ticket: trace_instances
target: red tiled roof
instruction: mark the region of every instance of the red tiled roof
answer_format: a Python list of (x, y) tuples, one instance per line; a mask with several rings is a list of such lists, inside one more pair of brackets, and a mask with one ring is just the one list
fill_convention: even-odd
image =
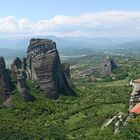
[(138, 80), (133, 80), (134, 83), (140, 83), (140, 79), (136, 79)]
[(131, 109), (133, 110), (130, 110), (131, 113), (140, 114), (140, 103), (138, 103)]

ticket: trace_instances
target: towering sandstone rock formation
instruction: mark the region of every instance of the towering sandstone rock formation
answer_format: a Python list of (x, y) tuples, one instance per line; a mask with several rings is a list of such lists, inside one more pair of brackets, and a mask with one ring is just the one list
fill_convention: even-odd
[(65, 64), (61, 65), (61, 64), (58, 52), (56, 48), (56, 45), (54, 41), (46, 39), (31, 39), (29, 46), (27, 50), (27, 57), (22, 60), (21, 59), (17, 57), (13, 62), (11, 66), (11, 74), (10, 74), (9, 70), (6, 69), (5, 62), (3, 58), (4, 57), (0, 57), (0, 102), (5, 102), (10, 97), (12, 88), (14, 83), (22, 97), (24, 101), (34, 101), (35, 97), (30, 94), (30, 90), (27, 83), (26, 84), (26, 79), (30, 79), (36, 82), (48, 97), (53, 99), (57, 99), (59, 96), (61, 94), (69, 96), (77, 96), (71, 87), (72, 83), (70, 77), (70, 68), (69, 64)]
[(111, 76), (113, 70), (117, 68), (117, 66), (114, 62), (113, 59), (110, 58), (110, 57), (106, 57), (108, 58), (104, 59), (103, 65), (101, 69), (101, 74), (104, 76)]
[(10, 94), (12, 87), (11, 78), (10, 78), (8, 70), (6, 68), (5, 62), (3, 57), (0, 57), (0, 101), (2, 101), (2, 102), (7, 100), (10, 96)]
[(37, 82), (42, 90), (44, 91), (49, 98), (54, 98), (54, 99), (58, 98), (60, 94), (68, 95), (71, 96), (76, 95), (69, 85), (69, 84), (63, 71), (62, 70), (61, 64), (58, 52), (56, 48), (56, 44), (54, 41), (46, 39), (31, 39), (30, 42), (27, 52), (26, 66), (26, 70), (27, 76), (28, 77)]
[(33, 101), (35, 100), (34, 96), (32, 96), (29, 92), (29, 88), (26, 82), (26, 75), (23, 67), (23, 63), (21, 59), (17, 57), (16, 60), (15, 58), (11, 66), (11, 75), (16, 84), (17, 89), (21, 95), (23, 99), (23, 100), (27, 102), (28, 101)]
[(13, 63), (11, 65), (11, 75), (14, 80), (17, 80), (17, 75), (22, 68), (22, 62), (20, 58), (18, 57), (16, 57), (13, 61)]

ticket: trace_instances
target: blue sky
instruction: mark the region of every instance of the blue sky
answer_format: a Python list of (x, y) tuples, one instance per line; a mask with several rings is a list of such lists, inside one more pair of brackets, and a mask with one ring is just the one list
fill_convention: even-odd
[(96, 11), (101, 11), (120, 10), (131, 10), (131, 11), (135, 10), (140, 10), (140, 0), (0, 0), (0, 17), (9, 16), (14, 16), (18, 18), (22, 18), (25, 17), (34, 20), (47, 18), (51, 18), (55, 16), (60, 15), (72, 16), (79, 15), (84, 13), (88, 13)]
[(129, 36), (140, 36), (140, 0), (0, 0), (0, 37), (15, 36), (21, 36), (44, 35), (68, 36), (75, 36), (96, 37), (116, 37), (120, 36), (124, 37)]

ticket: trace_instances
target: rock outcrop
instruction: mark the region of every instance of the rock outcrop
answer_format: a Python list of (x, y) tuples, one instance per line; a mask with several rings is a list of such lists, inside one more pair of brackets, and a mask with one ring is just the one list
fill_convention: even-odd
[(113, 70), (117, 68), (117, 66), (114, 62), (113, 59), (112, 59), (108, 57), (105, 59), (104, 60), (103, 65), (101, 69), (101, 75), (106, 76), (111, 76)]
[(10, 72), (6, 69), (6, 65), (3, 57), (0, 57), (0, 101), (3, 102), (5, 101), (10, 97), (12, 88), (12, 84), (11, 79), (9, 73)]
[(61, 66), (62, 71), (64, 74), (67, 81), (72, 88), (76, 88), (75, 87), (73, 84), (73, 83), (71, 79), (70, 68), (70, 64), (68, 63), (62, 63)]
[(22, 60), (18, 57), (16, 57), (13, 61), (11, 65), (11, 75), (14, 80), (17, 80), (17, 75), (22, 68)]
[(17, 57), (17, 59), (16, 57), (11, 65), (11, 75), (14, 80), (16, 84), (16, 86), (23, 99), (23, 100), (27, 102), (28, 101), (33, 101), (35, 100), (34, 96), (33, 96), (29, 93), (29, 89), (26, 82), (26, 74), (24, 70), (24, 65), (23, 67), (24, 63), (24, 59), (23, 58), (23, 63), (21, 59)]
[(56, 48), (56, 44), (54, 41), (46, 39), (31, 39), (27, 52), (26, 67), (27, 78), (28, 77), (37, 82), (40, 87), (46, 94), (49, 98), (52, 98), (57, 99), (61, 93), (62, 94), (71, 96), (75, 96), (76, 95), (74, 91), (71, 88), (68, 82), (65, 74), (62, 70), (61, 64), (58, 52)]
[(12, 103), (12, 98), (8, 98), (10, 97), (13, 85), (16, 87), (24, 100), (25, 101), (34, 101), (35, 97), (30, 94), (30, 90), (27, 83), (26, 84), (26, 79), (30, 79), (36, 82), (39, 86), (41, 90), (45, 93), (47, 97), (54, 99), (58, 98), (60, 94), (71, 96), (77, 96), (73, 89), (71, 87), (72, 83), (70, 79), (70, 66), (69, 64), (65, 64), (61, 65), (61, 64), (58, 52), (56, 48), (56, 44), (54, 41), (46, 39), (31, 39), (27, 52), (27, 57), (23, 58), (22, 60), (18, 57), (14, 59), (13, 63), (11, 65), (11, 70), (7, 70), (6, 67), (5, 62), (3, 57), (0, 57), (0, 102), (4, 102), (2, 103), (9, 107)]
[(70, 79), (71, 78), (70, 75), (70, 64), (68, 63), (62, 63), (61, 66), (63, 72), (66, 78), (66, 79)]
[(29, 93), (29, 88), (26, 82), (26, 79), (24, 75), (24, 72), (19, 72), (21, 73), (17, 74), (17, 88), (24, 100), (24, 101), (28, 102), (29, 101), (34, 101), (35, 99), (36, 98)]
[(83, 78), (87, 76), (96, 75), (96, 77), (102, 77), (106, 76), (104, 77), (108, 76), (111, 77), (112, 75), (113, 70), (118, 68), (117, 67), (117, 66), (112, 58), (108, 57), (104, 59), (102, 64), (101, 65), (101, 66), (90, 68), (81, 72), (78, 73), (78, 77), (79, 77)]
[(117, 64), (115, 63), (113, 59), (109, 58), (111, 68), (111, 72), (114, 70), (118, 68)]

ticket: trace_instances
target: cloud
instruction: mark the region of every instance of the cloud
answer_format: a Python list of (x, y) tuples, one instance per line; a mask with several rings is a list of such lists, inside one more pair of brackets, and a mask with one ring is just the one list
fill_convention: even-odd
[(68, 36), (75, 36), (96, 37), (117, 37), (140, 36), (140, 11), (108, 11), (104, 12), (96, 12), (84, 14), (77, 16), (66, 16), (60, 15), (56, 16), (51, 19), (47, 19), (39, 20), (35, 22), (33, 22), (25, 18), (21, 19), (17, 19), (16, 17), (12, 16), (5, 17), (0, 19), (0, 34), (15, 35), (47, 35)]
[(1, 18), (0, 21), (0, 32), (11, 33), (20, 33), (28, 31), (27, 30), (30, 26), (30, 24), (28, 20), (26, 19), (17, 20), (14, 16), (7, 16), (9, 17)]

